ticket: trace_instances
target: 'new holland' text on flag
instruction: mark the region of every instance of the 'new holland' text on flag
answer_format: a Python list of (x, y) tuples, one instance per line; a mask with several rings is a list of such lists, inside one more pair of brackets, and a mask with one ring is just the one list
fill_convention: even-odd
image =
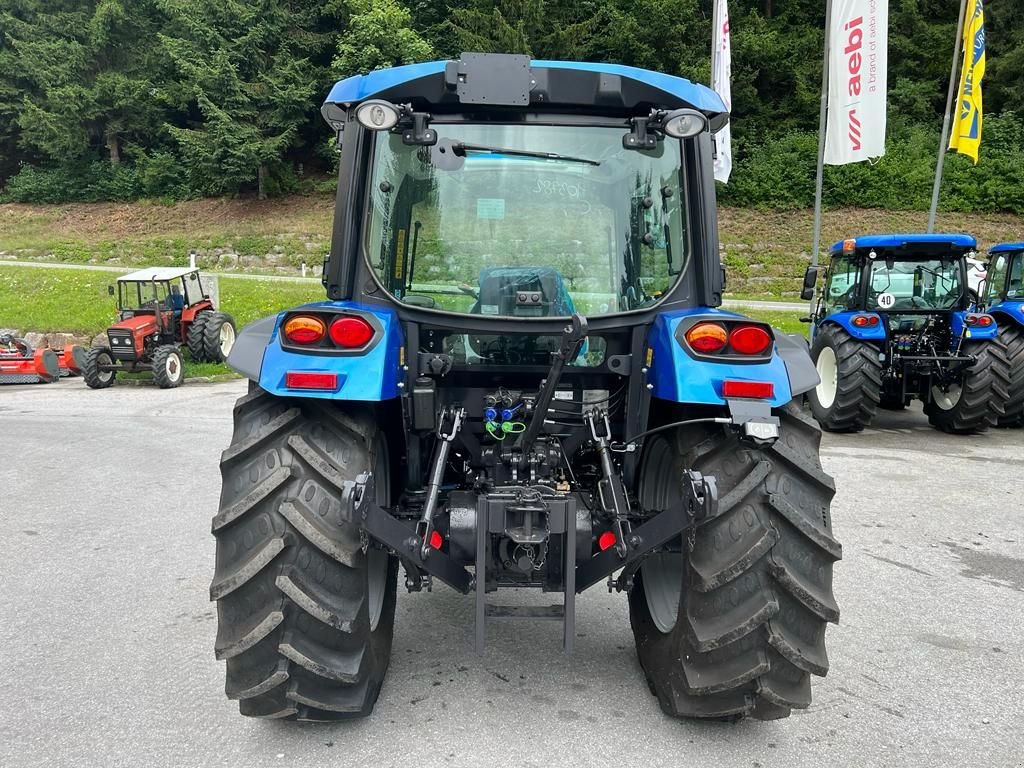
[[(722, 97), (727, 110), (731, 111), (731, 46), (727, 0), (716, 0), (713, 27), (713, 50), (712, 69), (713, 89)], [(731, 138), (731, 128), (728, 123), (715, 134), (716, 157), (714, 163), (714, 176), (717, 181), (727, 182), (731, 173), (732, 165)]]
[(985, 71), (986, 61), (983, 0), (968, 0), (964, 22), (963, 39), (964, 58), (960, 81), (959, 96), (955, 110), (949, 148), (972, 158), (976, 165), (978, 161), (982, 129), (982, 81)]
[(824, 163), (832, 165), (842, 165), (885, 155), (885, 145), (887, 93), (887, 47), (888, 15), (887, 0), (833, 0), (832, 15), (829, 33), (829, 63), (828, 106)]

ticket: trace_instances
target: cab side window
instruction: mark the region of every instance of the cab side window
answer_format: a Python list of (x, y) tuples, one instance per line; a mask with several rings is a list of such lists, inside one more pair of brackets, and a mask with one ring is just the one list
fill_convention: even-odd
[(1008, 264), (1008, 260), (1005, 254), (1001, 254), (993, 259), (987, 271), (985, 288), (986, 302), (990, 305), (999, 301), (1004, 288), (1007, 269)]
[(834, 258), (829, 268), (828, 279), (824, 298), (826, 313), (845, 311), (849, 309), (859, 287), (860, 271), (856, 259), (849, 256), (840, 256)]

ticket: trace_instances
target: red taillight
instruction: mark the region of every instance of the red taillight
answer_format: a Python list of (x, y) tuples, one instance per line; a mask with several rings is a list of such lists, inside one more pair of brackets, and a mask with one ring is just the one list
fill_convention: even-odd
[(756, 382), (746, 381), (724, 380), (722, 387), (723, 396), (727, 398), (733, 397), (740, 398), (765, 399), (771, 399), (774, 394), (774, 385), (769, 382)]
[(329, 331), (330, 338), (337, 346), (345, 348), (356, 348), (364, 346), (371, 340), (374, 334), (374, 329), (367, 321), (359, 317), (351, 316), (342, 316), (332, 322)]
[(440, 550), (443, 544), (443, 538), (437, 530), (433, 530), (430, 535), (429, 540), (429, 546), (435, 550)]
[(877, 326), (879, 322), (879, 319), (877, 315), (855, 315), (851, 321), (854, 326), (860, 328)]
[(732, 349), (740, 354), (751, 355), (761, 354), (771, 345), (771, 337), (765, 329), (758, 326), (748, 325), (736, 327), (729, 336), (729, 343)]
[(287, 372), (285, 378), (285, 386), (289, 389), (330, 390), (332, 391), (337, 389), (337, 374), (333, 373), (311, 372), (303, 372)]
[(717, 352), (725, 348), (728, 342), (728, 334), (725, 327), (717, 323), (705, 322), (696, 325), (686, 332), (685, 337), (688, 344), (697, 352), (706, 354)]
[(611, 531), (604, 531), (598, 538), (598, 546), (601, 551), (607, 550), (616, 545), (617, 539), (616, 535)]
[(296, 344), (307, 345), (317, 343), (325, 337), (326, 327), (323, 321), (315, 316), (305, 315), (299, 315), (288, 318), (283, 327), (283, 334), (288, 341)]
[(992, 325), (993, 321), (991, 317), (987, 315), (980, 315), (977, 319), (977, 324), (982, 327), (987, 327)]

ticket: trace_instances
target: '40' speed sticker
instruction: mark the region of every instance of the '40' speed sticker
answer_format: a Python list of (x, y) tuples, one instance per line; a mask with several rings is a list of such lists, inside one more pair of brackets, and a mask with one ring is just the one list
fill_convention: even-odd
[(896, 302), (896, 298), (892, 293), (884, 292), (879, 295), (877, 301), (879, 307), (885, 309), (892, 308)]

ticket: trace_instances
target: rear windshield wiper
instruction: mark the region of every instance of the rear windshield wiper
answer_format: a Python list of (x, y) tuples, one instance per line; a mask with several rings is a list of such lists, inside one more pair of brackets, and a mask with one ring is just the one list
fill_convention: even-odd
[(522, 157), (528, 157), (586, 164), (599, 167), (600, 162), (590, 159), (563, 155), (555, 153), (503, 148), (459, 142), (452, 142), (451, 147), (454, 154), (465, 157), (468, 153), (481, 153)]

